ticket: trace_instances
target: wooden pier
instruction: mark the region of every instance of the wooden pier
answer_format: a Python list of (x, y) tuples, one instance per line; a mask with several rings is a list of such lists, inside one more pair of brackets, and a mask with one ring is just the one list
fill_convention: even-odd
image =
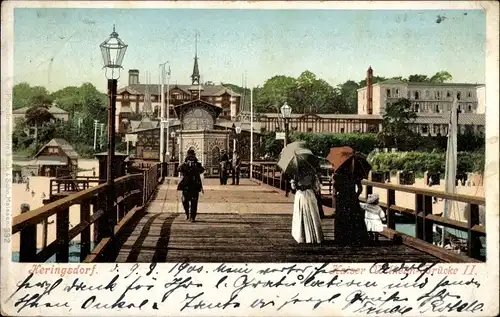
[[(199, 211), (195, 224), (186, 221), (179, 194), (176, 190), (177, 179), (161, 176), (161, 164), (150, 164), (139, 172), (117, 178), (111, 196), (106, 184), (87, 188), (13, 218), (13, 234), (20, 234), (20, 262), (44, 262), (55, 254), (57, 262), (67, 262), (69, 258), (69, 242), (79, 235), (82, 244), (80, 262), (177, 262), (181, 261), (208, 262), (374, 262), (382, 261), (395, 262), (480, 262), (486, 259), (479, 251), (480, 245), (479, 238), (486, 235), (484, 226), (478, 223), (478, 205), (484, 205), (484, 198), (449, 194), (394, 185), (364, 181), (366, 195), (375, 187), (387, 189), (388, 204), (382, 204), (388, 214), (388, 226), (379, 242), (356, 247), (337, 245), (333, 237), (333, 224), (335, 220), (332, 209), (325, 205), (327, 217), (321, 221), (326, 240), (320, 245), (296, 244), (291, 235), (293, 195), (285, 197), (286, 183), (281, 177), (274, 163), (252, 165), (252, 179), (240, 179), (240, 186), (232, 185), (220, 186), (217, 179), (204, 179), (204, 194), (200, 194)], [(430, 243), (429, 232), (433, 223), (469, 231), (469, 253), (465, 255), (442, 249)], [(432, 197), (439, 197), (469, 203), (469, 221), (465, 223), (456, 222), (432, 214)], [(36, 225), (56, 214), (57, 239), (40, 251), (36, 251)], [(417, 236), (412, 237), (395, 230), (394, 217), (395, 213), (404, 213), (414, 216)], [(417, 210), (410, 210), (397, 206), (394, 198), (396, 190), (415, 193)], [(80, 223), (70, 230), (68, 224), (69, 206), (80, 204)], [(114, 199), (112, 210), (106, 210), (106, 199)], [(90, 240), (95, 242), (94, 250), (90, 249)], [(322, 201), (329, 202), (331, 198), (325, 197)], [(95, 228), (91, 234), (91, 224)]]

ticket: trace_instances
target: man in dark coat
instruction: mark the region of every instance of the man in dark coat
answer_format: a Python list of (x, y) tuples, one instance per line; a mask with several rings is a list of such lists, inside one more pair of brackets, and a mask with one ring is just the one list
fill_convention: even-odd
[(224, 150), (221, 151), (220, 164), (220, 184), (223, 185), (227, 185), (228, 173), (228, 164), (229, 160), (228, 156), (225, 152)]
[(178, 184), (177, 190), (182, 191), (182, 201), (186, 216), (186, 220), (190, 220), (191, 222), (195, 222), (199, 197), (199, 193), (203, 191), (203, 187), (200, 175), (204, 172), (204, 167), (198, 161), (193, 150), (189, 150), (184, 163), (179, 166), (179, 170), (183, 176), (182, 180)]
[(230, 185), (239, 185), (240, 174), (241, 166), (241, 161), (240, 157), (237, 153), (236, 150), (233, 154), (232, 165), (232, 184)]

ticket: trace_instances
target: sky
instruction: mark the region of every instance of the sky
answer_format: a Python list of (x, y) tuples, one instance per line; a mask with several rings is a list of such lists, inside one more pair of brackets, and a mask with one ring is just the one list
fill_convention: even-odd
[[(358, 81), (363, 79), (369, 66), (373, 67), (374, 75), (387, 77), (426, 74), (430, 76), (444, 69), (452, 74), (454, 82), (485, 83), (485, 56), (486, 18), (482, 10), (270, 10), (248, 9), (150, 9), (16, 8), (14, 12), (14, 82), (46, 86), (50, 92), (72, 85), (77, 86), (90, 81), (102, 92), (107, 88), (99, 44), (108, 38), (115, 23), (120, 39), (129, 45), (123, 62), (124, 70), (117, 86), (124, 87), (128, 83), (128, 69), (140, 69), (140, 83), (146, 83), (146, 72), (151, 72), (151, 83), (158, 84), (159, 64), (169, 60), (172, 75), (169, 83), (190, 84), (195, 47), (195, 32), (199, 32), (198, 51), (200, 71), (203, 82), (242, 84), (242, 75), (246, 74), (247, 87), (263, 86), (265, 80), (275, 75), (298, 76), (307, 69), (334, 86), (351, 79)], [(447, 17), (440, 23), (436, 23), (438, 15)]]

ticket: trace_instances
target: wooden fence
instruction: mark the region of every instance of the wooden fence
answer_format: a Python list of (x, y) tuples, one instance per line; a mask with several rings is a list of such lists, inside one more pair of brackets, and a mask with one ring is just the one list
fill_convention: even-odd
[[(128, 175), (115, 179), (111, 193), (106, 183), (80, 191), (31, 211), (25, 212), (13, 218), (12, 234), (20, 233), (20, 262), (45, 262), (55, 254), (57, 262), (69, 262), (69, 245), (72, 240), (79, 235), (81, 244), (80, 261), (85, 262), (97, 261), (103, 257), (103, 250), (120, 231), (134, 215), (137, 211), (142, 210), (145, 204), (151, 197), (160, 181), (158, 164), (154, 164), (142, 173)], [(37, 252), (37, 224), (47, 221), (52, 215), (56, 215), (56, 240)], [(80, 222), (69, 230), (69, 208), (74, 205), (80, 205)], [(96, 245), (94, 250), (90, 251), (91, 233), (91, 224), (94, 224), (94, 235), (93, 240)], [(108, 204), (108, 199), (113, 199), (113, 203)]]

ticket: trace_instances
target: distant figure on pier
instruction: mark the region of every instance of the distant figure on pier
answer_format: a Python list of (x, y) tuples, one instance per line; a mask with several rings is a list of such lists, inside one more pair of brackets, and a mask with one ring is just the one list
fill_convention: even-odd
[(193, 150), (188, 150), (185, 162), (178, 167), (183, 176), (182, 180), (178, 184), (177, 190), (182, 192), (182, 201), (187, 220), (194, 222), (197, 214), (197, 209), (199, 196), (199, 192), (203, 192), (203, 187), (200, 175), (204, 172), (204, 167), (198, 161)]
[(368, 233), (370, 237), (373, 241), (378, 241), (378, 237), (379, 233), (383, 231), (383, 224), (386, 220), (385, 213), (379, 205), (379, 196), (377, 193), (369, 194), (366, 203), (360, 203), (361, 207), (365, 212), (365, 222)]
[(224, 150), (221, 150), (221, 156), (219, 164), (220, 164), (220, 185), (227, 185), (228, 173), (229, 158), (227, 154), (226, 154)]
[(95, 167), (92, 168), (93, 176), (94, 178), (96, 175)]
[(28, 177), (26, 177), (25, 180), (26, 186), (26, 190), (24, 191), (29, 192), (30, 190), (30, 181)]
[(34, 190), (32, 190), (31, 193), (32, 197), (35, 197), (35, 193), (36, 194)]
[(239, 185), (240, 173), (241, 165), (241, 161), (240, 157), (237, 153), (236, 150), (233, 154), (233, 159), (231, 160), (232, 170), (232, 184), (230, 185)]

